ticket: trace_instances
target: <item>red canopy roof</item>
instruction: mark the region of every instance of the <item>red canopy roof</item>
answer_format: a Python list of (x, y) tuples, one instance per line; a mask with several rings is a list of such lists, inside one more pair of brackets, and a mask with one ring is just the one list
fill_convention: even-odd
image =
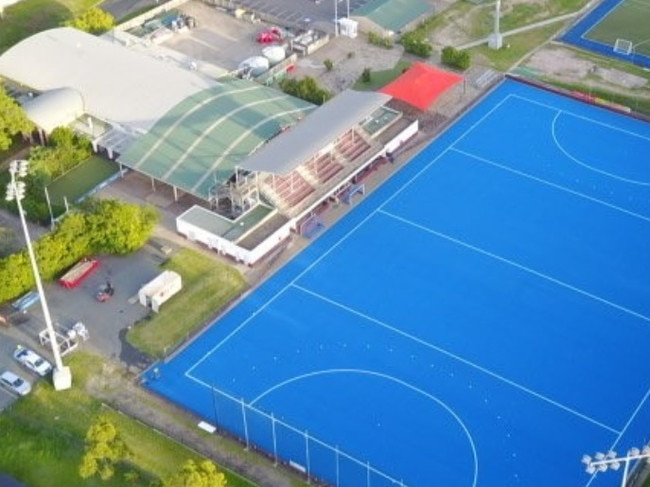
[(381, 89), (380, 92), (401, 100), (424, 111), (428, 109), (435, 100), (447, 90), (462, 80), (464, 78), (457, 74), (437, 69), (425, 63), (418, 62), (411, 65), (408, 70), (395, 80)]

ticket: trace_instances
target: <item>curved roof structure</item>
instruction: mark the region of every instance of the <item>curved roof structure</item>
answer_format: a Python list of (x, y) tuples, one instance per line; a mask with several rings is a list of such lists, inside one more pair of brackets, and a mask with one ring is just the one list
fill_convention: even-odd
[(217, 83), (192, 71), (183, 69), (147, 54), (126, 48), (121, 44), (108, 38), (95, 36), (69, 27), (63, 27), (40, 32), (18, 43), (0, 56), (0, 75), (37, 93), (67, 87), (77, 90), (83, 98), (86, 112), (98, 118), (137, 133), (145, 132), (170, 109), (189, 96), (213, 86)]
[(28, 118), (38, 127), (47, 133), (52, 132), (55, 128), (68, 125), (80, 116), (84, 114), (85, 110), (82, 96), (78, 91), (72, 88), (61, 88), (45, 92), (23, 104), (23, 108)]
[(367, 118), (377, 109), (389, 101), (391, 96), (375, 92), (359, 92), (351, 90), (346, 90), (323, 105), (290, 130), (272, 141), (266, 146), (241, 163), (240, 167), (252, 171), (260, 171), (284, 175), (288, 174), (299, 165), (305, 163), (315, 154), (321, 151), (355, 125)]
[(261, 146), (303, 118), (316, 107), (309, 103), (251, 81), (234, 79), (220, 82), (212, 88), (198, 93), (182, 101), (162, 117), (147, 134), (143, 135), (119, 157), (118, 161), (126, 166), (181, 189), (202, 199), (208, 199), (212, 187), (227, 180), (233, 173), (235, 167)]

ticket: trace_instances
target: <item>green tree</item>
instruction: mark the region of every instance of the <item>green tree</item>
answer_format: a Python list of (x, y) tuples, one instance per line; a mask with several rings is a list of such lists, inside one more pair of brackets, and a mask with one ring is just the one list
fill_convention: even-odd
[(65, 23), (65, 25), (87, 32), (94, 34), (101, 34), (111, 29), (115, 24), (115, 19), (111, 14), (97, 7), (92, 7), (77, 17)]
[(11, 147), (14, 136), (21, 134), (25, 136), (29, 135), (35, 128), (33, 124), (27, 117), (24, 111), (20, 106), (13, 98), (9, 96), (4, 88), (0, 83), (0, 151), (4, 151)]
[(431, 44), (427, 39), (424, 31), (417, 29), (406, 33), (402, 36), (400, 41), (406, 52), (413, 54), (422, 58), (428, 58), (431, 54), (433, 48)]
[(442, 63), (448, 66), (462, 70), (465, 70), (469, 68), (471, 61), (470, 54), (466, 51), (462, 51), (458, 50), (451, 46), (448, 46), (442, 49), (441, 55), (441, 59)]
[(323, 61), (323, 63), (327, 71), (332, 71), (334, 64), (332, 60), (328, 58)]
[(101, 416), (92, 423), (87, 432), (85, 440), (85, 453), (79, 467), (79, 475), (84, 479), (98, 475), (103, 480), (107, 480), (113, 477), (115, 470), (115, 464), (128, 458), (130, 454), (126, 445), (120, 437), (116, 427), (108, 418)]
[(367, 67), (363, 70), (361, 77), (362, 82), (366, 83), (370, 83), (372, 78), (371, 69)]
[(163, 487), (225, 487), (227, 482), (223, 473), (219, 472), (214, 464), (210, 461), (206, 460), (197, 464), (193, 460), (188, 460), (182, 467), (178, 473), (163, 482)]
[(121, 255), (135, 251), (144, 245), (158, 221), (158, 214), (152, 206), (143, 207), (114, 200), (90, 200), (85, 207), (91, 211), (87, 218), (89, 223), (89, 229), (93, 239), (91, 244), (95, 253), (107, 253)]
[(288, 94), (315, 104), (320, 105), (331, 98), (332, 94), (326, 90), (320, 87), (314, 78), (308, 76), (299, 80), (289, 78), (285, 79), (280, 82), (280, 87), (282, 91)]
[(41, 188), (52, 180), (64, 174), (90, 157), (92, 153), (92, 146), (90, 140), (84, 136), (80, 136), (68, 127), (58, 127), (53, 130), (48, 139), (48, 145), (35, 147), (30, 151), (30, 172), (37, 178), (42, 181)]

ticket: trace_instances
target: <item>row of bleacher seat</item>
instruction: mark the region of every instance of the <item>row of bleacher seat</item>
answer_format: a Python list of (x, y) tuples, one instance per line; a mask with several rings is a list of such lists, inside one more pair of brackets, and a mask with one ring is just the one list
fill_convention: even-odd
[(289, 209), (296, 206), (316, 190), (315, 185), (325, 184), (345, 168), (340, 158), (342, 157), (348, 161), (354, 161), (370, 149), (371, 145), (360, 135), (353, 130), (348, 132), (338, 140), (333, 150), (319, 156), (304, 164), (300, 170), (294, 170), (288, 176), (269, 175), (263, 180), (267, 190), (271, 191), (270, 197), (279, 206)]
[(337, 161), (335, 156), (330, 152), (328, 152), (315, 159), (312, 160), (304, 166), (309, 170), (321, 184), (326, 182), (329, 180), (342, 170), (344, 166)]
[(363, 137), (353, 130), (346, 133), (337, 143), (336, 150), (343, 155), (346, 159), (351, 161), (355, 160), (368, 150), (371, 146)]
[(268, 175), (263, 182), (273, 191), (275, 198), (279, 199), (285, 205), (289, 207), (295, 206), (316, 190), (302, 175), (296, 171), (292, 171), (288, 176)]

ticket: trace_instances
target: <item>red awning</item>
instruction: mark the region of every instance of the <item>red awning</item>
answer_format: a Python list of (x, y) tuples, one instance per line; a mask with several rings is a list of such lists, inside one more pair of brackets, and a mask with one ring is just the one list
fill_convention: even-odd
[(464, 78), (457, 74), (437, 69), (425, 63), (418, 62), (411, 65), (408, 70), (395, 80), (381, 89), (380, 92), (396, 98), (424, 111), (428, 109), (438, 97)]

